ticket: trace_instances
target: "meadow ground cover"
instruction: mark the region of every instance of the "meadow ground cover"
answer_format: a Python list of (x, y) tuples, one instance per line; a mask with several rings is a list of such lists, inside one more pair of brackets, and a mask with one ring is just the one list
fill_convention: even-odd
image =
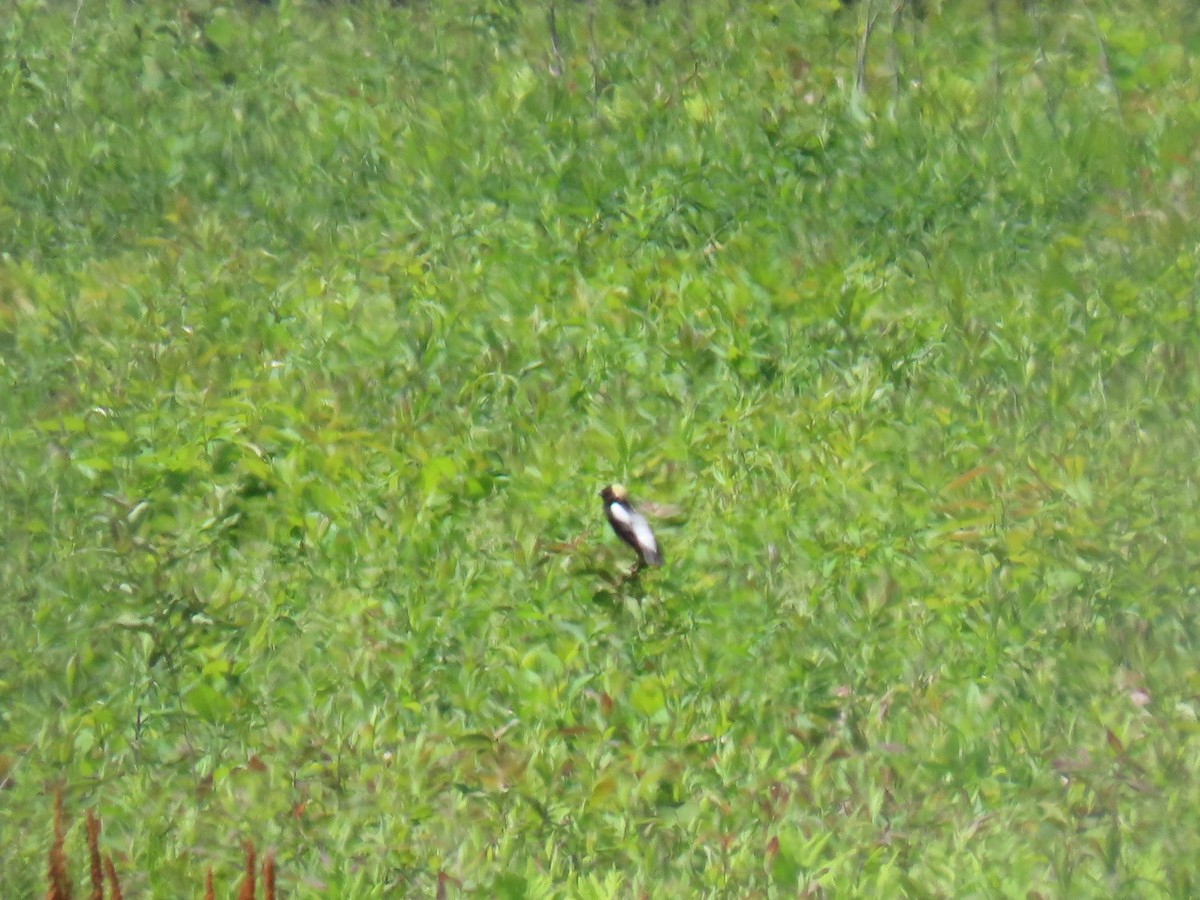
[[(1200, 891), (1200, 714), (1198, 553), (1200, 28), (1192, 3), (926, 3), (922, 17), (877, 3), (429, 4), (17, 3), (0, 21), (0, 862), (9, 897), (44, 893), (54, 793), (61, 788), (76, 859), (83, 848), (83, 810), (94, 808), (128, 896), (177, 896), (211, 868), (232, 884), (246, 838), (274, 851), (281, 889), (292, 895), (677, 896), (1190, 896)], [(596, 492), (611, 480), (679, 512), (654, 523), (668, 565), (622, 582), (633, 556), (608, 531)]]

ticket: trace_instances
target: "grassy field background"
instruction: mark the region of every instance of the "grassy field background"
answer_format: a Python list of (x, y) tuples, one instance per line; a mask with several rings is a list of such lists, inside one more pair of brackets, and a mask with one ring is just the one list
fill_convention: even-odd
[[(244, 839), (275, 852), (282, 889), (294, 896), (684, 897), (688, 896), (1186, 897), (1200, 892), (1200, 488), (1200, 300), (1200, 23), (1191, 3), (928, 3), (923, 20), (871, 3), (562, 4), (526, 4), (68, 3), (17, 2), (0, 26), (0, 862), (8, 897), (43, 894), (54, 791), (74, 818), (67, 849), (82, 860), (82, 810), (95, 808), (128, 897), (197, 895), (206, 869), (233, 885)], [(607, 531), (596, 492), (612, 480), (678, 513), (655, 522), (668, 566), (623, 582), (633, 556)]]

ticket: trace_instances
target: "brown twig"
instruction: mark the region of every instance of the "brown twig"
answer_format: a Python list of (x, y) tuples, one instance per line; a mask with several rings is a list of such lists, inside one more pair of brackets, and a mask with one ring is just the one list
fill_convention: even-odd
[(273, 853), (268, 852), (265, 859), (263, 866), (264, 900), (275, 900), (275, 863)]
[(109, 880), (111, 896), (110, 900), (123, 900), (123, 895), (120, 884), (111, 855), (105, 858), (104, 862), (105, 870)]
[(86, 816), (87, 841), (89, 857), (89, 870), (91, 886), (91, 900), (103, 900), (103, 872), (99, 847), (100, 823), (92, 810), (88, 810)]
[(48, 855), (47, 875), (50, 886), (46, 896), (47, 900), (70, 900), (71, 890), (64, 851), (64, 833), (62, 799), (62, 790), (60, 786), (55, 794), (53, 827), (54, 839)]
[(245, 874), (238, 895), (238, 900), (254, 900), (256, 889), (256, 855), (253, 843), (247, 840), (244, 844), (246, 857)]

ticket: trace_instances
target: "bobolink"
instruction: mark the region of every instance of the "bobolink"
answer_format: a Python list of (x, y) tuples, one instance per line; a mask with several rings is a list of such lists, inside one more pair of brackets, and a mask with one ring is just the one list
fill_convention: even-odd
[(612, 528), (619, 538), (638, 552), (641, 561), (650, 566), (661, 566), (663, 562), (655, 537), (646, 519), (633, 508), (625, 488), (619, 484), (613, 484), (604, 488), (599, 494), (603, 499), (606, 516)]

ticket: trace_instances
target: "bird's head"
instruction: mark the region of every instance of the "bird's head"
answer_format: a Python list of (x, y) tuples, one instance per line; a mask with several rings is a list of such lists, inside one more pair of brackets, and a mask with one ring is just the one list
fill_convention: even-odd
[(614, 483), (607, 486), (599, 493), (606, 503), (619, 502), (626, 502), (628, 499), (628, 495), (624, 486), (618, 483)]

